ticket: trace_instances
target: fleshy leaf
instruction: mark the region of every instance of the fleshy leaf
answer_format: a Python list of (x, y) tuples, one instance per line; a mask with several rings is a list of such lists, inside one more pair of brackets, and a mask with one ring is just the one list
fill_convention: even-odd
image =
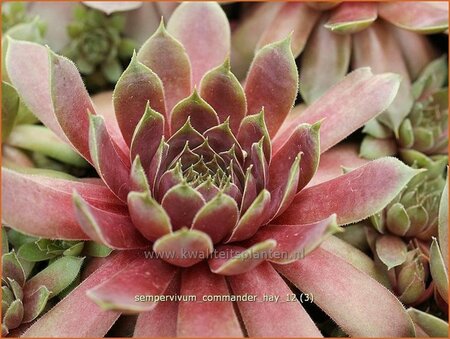
[(277, 245), (270, 254), (269, 260), (276, 263), (285, 264), (304, 258), (308, 254), (315, 249), (327, 238), (331, 235), (342, 230), (337, 226), (336, 219), (336, 214), (329, 217), (316, 223), (301, 225), (291, 225), (287, 226), (277, 225), (269, 225), (263, 228), (251, 239), (251, 243), (258, 242), (268, 239), (272, 239), (276, 241)]
[[(38, 291), (44, 285), (51, 293), (51, 298), (56, 296), (72, 283), (79, 273), (82, 264), (85, 258), (81, 258), (69, 256), (64, 256), (51, 263), (50, 265), (27, 281), (24, 288), (25, 295), (30, 296)], [(64, 274), (59, 274), (60, 272), (64, 272)]]
[(219, 124), (219, 120), (217, 115), (213, 108), (203, 99), (199, 95), (195, 88), (192, 95), (176, 104), (171, 113), (171, 131), (177, 131), (183, 127), (186, 122), (189, 118), (193, 128), (201, 133), (202, 133), (208, 129)]
[[(48, 58), (48, 51), (44, 46), (30, 42), (8, 39), (8, 47), (5, 60), (7, 72), (10, 79), (11, 83), (16, 89), (21, 99), (29, 110), (57, 135), (64, 141), (68, 141), (55, 116), (50, 90), (50, 66)], [(34, 57), (30, 63), (30, 56)]]
[[(449, 186), (448, 178), (447, 174), (446, 183), (444, 189), (442, 193), (439, 207), (438, 228), (438, 236), (439, 246), (443, 254), (444, 253), (448, 253), (448, 184)], [(448, 258), (445, 254), (443, 257), (447, 271), (448, 271)]]
[(24, 311), (23, 305), (21, 300), (17, 299), (11, 303), (11, 304), (3, 316), (3, 319), (2, 324), (3, 324), (9, 329), (14, 329), (18, 327), (22, 322)]
[(353, 223), (366, 218), (378, 212), (388, 204), (403, 188), (409, 180), (419, 172), (405, 165), (400, 161), (394, 158), (383, 158), (371, 162), (339, 177), (303, 190), (297, 194), (293, 202), (286, 212), (276, 219), (275, 224), (300, 224), (316, 222), (325, 218), (334, 213), (337, 213), (337, 221), (339, 225)]
[(397, 132), (401, 123), (410, 111), (413, 103), (413, 98), (411, 92), (411, 82), (407, 68), (400, 49), (394, 36), (389, 30), (389, 26), (377, 21), (368, 28), (358, 33), (353, 36), (353, 49), (352, 64), (353, 68), (365, 67), (367, 66), (371, 67), (374, 73), (393, 72), (399, 74), (402, 78), (397, 95), (390, 106), (387, 109), (378, 119)]
[(130, 191), (141, 192), (150, 192), (150, 189), (148, 181), (139, 156), (135, 156), (131, 169), (130, 174)]
[[(225, 301), (210, 301), (208, 302), (180, 302), (179, 307), (177, 326), (177, 336), (182, 337), (214, 337), (218, 335), (225, 337), (242, 337), (243, 335), (237, 316), (233, 307), (233, 303)], [(201, 264), (183, 271), (180, 295), (193, 295), (199, 300), (206, 295), (230, 295), (225, 278), (211, 273), (206, 264)], [(205, 314), (208, 314), (208, 321), (205, 321)]]
[[(377, 336), (381, 337), (394, 336), (414, 336), (414, 328), (411, 320), (402, 305), (395, 296), (380, 284), (363, 272), (341, 258), (319, 247), (303, 259), (287, 265), (274, 265), (277, 270), (301, 290), (313, 295), (315, 304), (323, 310), (350, 336)], [(351, 294), (352, 298), (347, 297)]]
[(57, 55), (49, 49), (48, 53), (50, 65), (50, 78), (51, 96), (56, 119), (70, 142), (80, 153), (87, 160), (91, 162), (91, 156), (89, 150), (89, 112), (95, 115), (95, 111), (88, 93), (84, 85), (80, 75), (74, 63), (65, 57)]
[(263, 300), (264, 296), (269, 295), (279, 298), (278, 302), (271, 301), (255, 302), (237, 302), (238, 307), (249, 336), (254, 337), (270, 336), (275, 337), (323, 337), (308, 314), (303, 308), (300, 302), (286, 302), (286, 298), (290, 297), (294, 294), (277, 272), (267, 263), (263, 263), (251, 271), (240, 275), (227, 277), (234, 295), (256, 295), (259, 301)]
[(413, 2), (404, 2), (380, 4), (379, 9), (379, 15), (384, 19), (403, 29), (411, 30), (416, 32), (429, 34), (442, 32), (448, 29), (448, 4), (444, 2), (441, 3), (437, 2), (436, 3), (423, 1), (419, 2)]
[[(151, 311), (139, 313), (134, 330), (133, 337), (138, 338), (161, 337), (176, 337), (178, 310), (179, 303), (175, 301), (171, 302), (158, 302)], [(180, 292), (180, 283), (178, 277), (175, 277), (170, 284), (164, 293), (164, 296), (172, 296)]]
[(386, 156), (394, 156), (397, 152), (397, 145), (394, 139), (378, 139), (373, 137), (369, 135), (366, 135), (361, 143), (360, 150), (360, 156), (366, 159), (373, 160)]
[[(42, 337), (46, 336), (57, 337), (68, 337), (72, 336), (83, 337), (103, 337), (114, 323), (120, 315), (120, 313), (112, 312), (106, 312), (86, 296), (86, 291), (100, 284), (115, 274), (126, 265), (136, 258), (136, 253), (132, 251), (120, 251), (105, 259), (104, 263), (95, 271), (91, 274), (66, 297), (29, 327), (22, 336), (27, 337)], [(71, 313), (71, 317), (66, 316)], [(59, 326), (54, 326), (56, 322)]]
[(259, 242), (246, 249), (238, 246), (227, 245), (217, 248), (217, 255), (208, 261), (211, 271), (216, 274), (226, 275), (229, 276), (242, 274), (252, 270), (270, 257), (271, 251), (277, 246), (277, 242), (272, 239), (268, 239), (261, 242)]
[(360, 3), (342, 2), (333, 12), (324, 26), (328, 29), (335, 33), (342, 33), (346, 34), (358, 32), (366, 28), (374, 22), (377, 18), (377, 5), (374, 3), (364, 2), (366, 3)]
[(152, 109), (148, 102), (145, 108), (145, 112), (136, 127), (133, 134), (130, 149), (130, 155), (131, 159), (135, 159), (137, 155), (139, 155), (141, 163), (144, 169), (144, 171), (149, 169), (152, 160), (156, 152), (164, 132), (164, 116)]
[(177, 271), (176, 269), (160, 260), (141, 257), (126, 265), (104, 282), (87, 291), (87, 296), (93, 300), (104, 310), (114, 310), (132, 312), (137, 312), (148, 311), (155, 307), (156, 303), (152, 301), (142, 301), (137, 298), (140, 296), (160, 295), (164, 292), (174, 277)]
[(311, 9), (307, 4), (299, 2), (288, 2), (282, 4), (276, 15), (267, 27), (261, 36), (256, 49), (258, 49), (268, 44), (282, 39), (291, 33), (292, 33), (292, 51), (295, 59), (301, 53), (310, 34), (320, 15), (317, 11)]
[(134, 225), (144, 237), (151, 241), (154, 241), (160, 237), (171, 232), (171, 226), (169, 217), (160, 204), (151, 197), (148, 192), (131, 192), (128, 196), (128, 205), (130, 216)]
[(23, 322), (26, 323), (30, 322), (37, 318), (43, 311), (52, 292), (45, 286), (40, 286), (37, 290), (29, 295), (26, 295), (23, 301), (24, 303), (24, 313)]
[(268, 130), (271, 137), (275, 135), (293, 106), (297, 95), (298, 85), (298, 74), (295, 62), (290, 46), (291, 42), (291, 38), (289, 37), (281, 41), (275, 42), (264, 47), (258, 51), (253, 61), (248, 74), (245, 85), (245, 92), (247, 99), (248, 114), (255, 114), (264, 108)]
[(230, 61), (228, 57), (222, 65), (213, 69), (204, 75), (201, 81), (200, 88), (201, 95), (212, 107), (217, 113), (220, 122), (225, 122), (228, 118), (232, 132), (237, 133), (240, 123), (246, 114), (247, 108), (246, 98), (242, 87), (237, 79), (230, 70)]
[(268, 162), (270, 161), (272, 152), (271, 147), (270, 137), (267, 128), (264, 115), (264, 108), (259, 113), (252, 115), (247, 115), (241, 122), (237, 136), (237, 140), (238, 140), (243, 150), (250, 154), (252, 145), (258, 142), (263, 138), (263, 148), (265, 156)]
[(192, 68), (192, 79), (193, 85), (198, 85), (201, 79), (206, 72), (222, 63), (230, 52), (230, 29), (227, 17), (219, 5), (213, 2), (195, 3), (184, 3), (178, 6), (170, 18), (167, 29), (175, 38), (179, 40), (186, 50), (190, 60)]
[(24, 270), (17, 257), (16, 253), (13, 251), (2, 255), (2, 269), (3, 277), (7, 277), (17, 282), (21, 286), (23, 286), (25, 282), (25, 274)]
[(159, 254), (160, 258), (174, 265), (185, 267), (189, 267), (207, 258), (213, 252), (213, 244), (210, 238), (206, 233), (196, 230), (190, 230), (186, 228), (182, 228), (177, 231), (166, 235), (160, 238), (154, 243), (153, 248), (154, 251)]
[(134, 132), (143, 115), (148, 111), (148, 105), (155, 111), (162, 115), (167, 117), (165, 103), (163, 84), (157, 75), (150, 69), (138, 61), (134, 54), (131, 62), (118, 81), (115, 87), (113, 97), (114, 109), (119, 126), (126, 143), (131, 146)]
[(398, 237), (390, 235), (381, 235), (376, 241), (375, 246), (377, 255), (386, 266), (388, 270), (395, 267), (400, 265), (405, 262), (406, 258), (407, 250), (406, 244)]
[(425, 333), (427, 335), (431, 337), (448, 337), (448, 323), (441, 319), (430, 314), (410, 307), (407, 311), (415, 325), (420, 327)]
[(264, 189), (258, 195), (253, 202), (240, 219), (237, 225), (234, 229), (231, 235), (227, 241), (227, 243), (246, 239), (250, 237), (255, 234), (262, 224), (267, 218), (267, 210), (269, 206), (270, 202), (270, 193)]
[(17, 92), (15, 88), (8, 83), (2, 80), (2, 142), (8, 137), (14, 126), (17, 115), (19, 108), (19, 97)]
[(6, 143), (12, 146), (20, 148), (28, 151), (37, 152), (73, 166), (80, 167), (87, 167), (88, 163), (65, 142), (64, 142), (50, 130), (44, 126), (34, 125), (22, 124), (15, 127), (6, 141)]
[[(298, 125), (305, 122), (312, 124), (324, 119), (321, 125), (320, 131), (321, 151), (323, 153), (356, 130), (369, 120), (385, 110), (393, 101), (397, 92), (400, 81), (399, 76), (394, 74), (388, 74), (373, 75), (369, 68), (363, 68), (352, 72), (330, 89), (318, 100), (312, 104), (303, 112), (295, 118), (290, 121), (287, 126), (283, 126), (282, 134), (278, 134), (274, 140), (274, 147), (275, 149), (285, 142)], [(340, 126), (339, 130), (335, 126)], [(342, 124), (343, 120), (347, 123)]]
[(448, 287), (449, 283), (448, 276), (448, 272), (445, 266), (444, 259), (443, 260), (444, 254), (440, 250), (438, 246), (437, 239), (433, 238), (430, 250), (430, 270), (433, 280), (438, 291), (441, 296), (444, 300), (448, 300)]
[(300, 171), (300, 176), (297, 188), (296, 190), (299, 191), (306, 186), (313, 177), (319, 165), (320, 149), (319, 133), (320, 123), (316, 123), (313, 125), (303, 124), (297, 127), (286, 142), (278, 149), (274, 149), (274, 153), (270, 167), (270, 181), (274, 182), (269, 187), (275, 187), (285, 180), (288, 172), (296, 156), (301, 152)]
[(130, 163), (123, 160), (117, 151), (117, 149), (107, 130), (103, 117), (99, 116), (90, 115), (89, 140), (89, 145), (91, 158), (100, 176), (106, 184), (116, 196), (124, 202), (130, 189), (129, 184)]
[(192, 188), (186, 183), (182, 183), (171, 188), (165, 195), (162, 200), (161, 204), (165, 211), (166, 211), (170, 218), (173, 230), (177, 230), (183, 227), (190, 228), (196, 214), (205, 203), (205, 202), (201, 195), (196, 190)]
[(84, 232), (92, 239), (114, 249), (132, 249), (149, 247), (148, 243), (136, 229), (127, 213), (118, 213), (114, 211), (103, 210), (95, 207), (84, 199), (75, 191), (73, 195), (73, 207), (76, 217)]
[(306, 103), (310, 104), (319, 98), (330, 88), (344, 78), (347, 73), (350, 61), (351, 49), (351, 35), (340, 35), (330, 31), (323, 26), (324, 19), (315, 28), (309, 38), (306, 46), (301, 58), (300, 75), (300, 94)]
[(191, 68), (189, 58), (183, 46), (165, 29), (163, 21), (162, 20), (159, 28), (142, 46), (137, 55), (137, 59), (157, 74), (163, 83), (167, 112), (171, 112), (176, 103), (188, 96), (191, 91)]
[[(2, 167), (2, 193), (11, 198), (2, 200), (2, 216), (5, 224), (24, 233), (41, 237), (53, 239), (88, 239), (80, 227), (73, 213), (67, 213), (72, 210), (72, 191), (76, 190), (84, 199), (94, 206), (103, 209), (109, 209), (117, 211), (124, 211), (125, 206), (102, 184), (81, 182), (31, 174), (22, 174)], [(39, 199), (35, 197), (44, 195), (46, 199)], [(16, 211), (22, 211), (19, 215)]]
[(227, 195), (220, 192), (212, 199), (205, 204), (197, 213), (194, 218), (192, 225), (192, 229), (203, 231), (210, 236), (213, 243), (217, 243), (222, 240), (225, 236), (231, 232), (236, 225), (239, 217), (239, 212), (238, 207), (234, 199)]

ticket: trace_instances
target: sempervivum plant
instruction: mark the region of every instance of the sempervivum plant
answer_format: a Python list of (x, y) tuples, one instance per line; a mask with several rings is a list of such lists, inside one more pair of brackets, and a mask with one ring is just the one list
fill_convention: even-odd
[[(317, 170), (320, 176), (319, 156), (390, 105), (399, 87), (399, 77), (393, 74), (373, 75), (367, 67), (354, 71), (301, 114), (285, 120), (295, 100), (298, 88), (298, 74), (288, 38), (263, 47), (255, 56), (243, 88), (231, 72), (228, 61), (230, 42), (229, 24), (220, 6), (214, 3), (184, 3), (175, 10), (166, 29), (162, 26), (143, 46), (117, 82), (113, 97), (113, 109), (99, 110), (95, 108), (73, 63), (36, 43), (10, 40), (6, 58), (6, 71), (20, 97), (38, 118), (94, 166), (100, 178), (67, 179), (3, 169), (3, 220), (7, 226), (35, 236), (65, 240), (92, 239), (116, 250), (68, 296), (27, 329), (25, 336), (103, 336), (123, 312), (140, 312), (134, 330), (134, 336), (321, 336), (320, 332), (300, 302), (285, 299), (297, 288), (307, 294), (349, 335), (372, 336), (408, 336), (414, 333), (411, 319), (397, 298), (375, 280), (374, 264), (368, 257), (331, 236), (344, 225), (364, 219), (384, 208), (417, 172), (394, 158), (385, 158), (373, 161), (337, 178), (306, 187)], [(263, 295), (279, 296), (279, 302), (263, 302)], [(197, 301), (184, 302), (176, 296), (194, 296)], [(238, 300), (250, 295), (254, 302)]]

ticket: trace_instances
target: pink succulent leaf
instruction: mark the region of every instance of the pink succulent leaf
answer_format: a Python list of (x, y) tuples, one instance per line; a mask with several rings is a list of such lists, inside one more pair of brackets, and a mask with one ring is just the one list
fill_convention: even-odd
[(386, 156), (393, 156), (397, 154), (398, 150), (397, 144), (395, 139), (381, 139), (375, 138), (369, 135), (366, 135), (361, 143), (360, 150), (360, 156), (366, 159), (374, 160)]
[(358, 145), (355, 143), (341, 143), (331, 148), (320, 156), (320, 162), (317, 171), (307, 186), (310, 187), (337, 177), (343, 174), (342, 167), (351, 168), (356, 168), (368, 163), (368, 160), (361, 158), (359, 155)]
[(251, 151), (247, 159), (250, 163), (251, 161), (252, 166), (251, 170), (256, 182), (256, 190), (259, 191), (267, 186), (269, 178), (269, 171), (268, 160), (266, 160), (264, 153), (264, 148), (263, 146), (264, 140), (263, 138), (257, 143), (253, 143)]
[(136, 230), (127, 212), (121, 213), (101, 209), (94, 206), (84, 199), (75, 191), (73, 194), (73, 208), (77, 220), (82, 229), (90, 238), (111, 248), (124, 250), (131, 249), (145, 248), (149, 246), (149, 242)]
[(335, 33), (352, 34), (360, 31), (366, 28), (374, 22), (377, 18), (377, 3), (363, 2), (356, 3), (348, 2), (343, 2), (333, 11), (325, 24), (326, 28)]
[[(321, 125), (320, 132), (321, 152), (323, 153), (362, 126), (368, 121), (382, 112), (392, 103), (398, 90), (400, 80), (398, 75), (388, 73), (377, 75), (373, 75), (369, 68), (363, 68), (354, 71), (346, 76), (344, 79), (327, 91), (320, 99), (312, 104), (301, 114), (297, 117), (291, 120), (288, 125), (283, 127), (283, 134), (278, 134), (273, 141), (273, 145), (274, 149), (278, 149), (289, 137), (298, 125), (305, 122), (311, 124), (324, 119)], [(346, 120), (346, 124), (341, 123)], [(337, 129), (338, 124), (341, 128)]]
[(150, 187), (154, 195), (156, 191), (158, 186), (158, 180), (162, 174), (166, 167), (165, 162), (168, 156), (169, 149), (169, 145), (165, 142), (164, 137), (162, 137), (159, 144), (155, 154), (152, 159), (148, 170), (148, 178)]
[(107, 129), (117, 148), (118, 153), (120, 153), (122, 158), (124, 159), (129, 157), (129, 147), (126, 143), (122, 135), (116, 116), (113, 103), (113, 91), (108, 91), (106, 92), (102, 92), (92, 96), (92, 99), (96, 113), (104, 118)]
[(83, 1), (83, 4), (87, 6), (101, 11), (109, 15), (115, 12), (119, 12), (133, 10), (137, 9), (143, 5), (142, 1), (117, 2), (115, 1)]
[[(447, 174), (446, 183), (444, 189), (442, 193), (439, 207), (438, 224), (438, 240), (440, 249), (442, 253), (448, 253), (448, 205), (449, 207), (448, 198), (448, 187), (449, 183)], [(448, 272), (448, 257), (444, 254), (443, 259)]]
[(192, 225), (192, 229), (200, 230), (206, 233), (210, 236), (213, 243), (215, 244), (222, 240), (226, 235), (232, 232), (238, 221), (239, 215), (238, 207), (235, 200), (229, 196), (221, 192), (219, 192), (216, 196), (207, 202), (197, 213), (194, 218)]
[[(182, 337), (215, 337), (219, 334), (223, 337), (243, 337), (241, 327), (231, 302), (221, 301), (202, 302), (200, 301), (205, 295), (220, 296), (230, 294), (225, 278), (211, 273), (205, 262), (183, 271), (180, 294), (183, 295), (193, 295), (197, 297), (197, 302), (183, 302), (179, 304), (179, 308), (177, 326), (177, 336)], [(205, 322), (205, 314), (209, 316)]]
[(174, 231), (184, 227), (190, 228), (197, 212), (205, 205), (205, 201), (201, 195), (193, 188), (184, 182), (177, 185), (168, 190), (164, 196), (161, 203), (162, 206), (169, 216)]
[(305, 189), (298, 193), (290, 207), (279, 217), (275, 220), (276, 224), (299, 224), (312, 223), (323, 219), (334, 213), (337, 213), (337, 221), (339, 225), (343, 225), (356, 222), (366, 218), (378, 212), (386, 206), (419, 171), (408, 167), (395, 158), (386, 157), (373, 161), (337, 178), (328, 181)]
[(48, 56), (50, 64), (50, 79), (51, 97), (56, 118), (67, 137), (70, 142), (79, 153), (89, 161), (92, 162), (89, 147), (89, 113), (96, 114), (91, 100), (82, 80), (81, 76), (73, 62), (66, 58), (58, 55), (48, 49)]
[(257, 243), (268, 239), (272, 239), (276, 241), (276, 246), (270, 254), (270, 261), (275, 263), (286, 264), (301, 259), (318, 247), (329, 236), (342, 230), (337, 226), (335, 213), (325, 219), (312, 224), (298, 225), (269, 225), (261, 229), (254, 237), (250, 239), (250, 243)]
[(270, 138), (267, 128), (264, 115), (264, 108), (259, 113), (252, 115), (247, 115), (241, 122), (237, 136), (237, 139), (243, 150), (245, 150), (249, 155), (251, 152), (251, 148), (253, 144), (259, 142), (263, 138), (263, 143), (264, 153), (267, 160), (270, 161), (272, 152)]
[(201, 95), (213, 108), (217, 112), (220, 122), (225, 122), (228, 118), (231, 129), (234, 133), (237, 133), (239, 126), (247, 111), (247, 107), (246, 98), (242, 87), (238, 80), (230, 70), (230, 61), (228, 56), (224, 63), (205, 74), (200, 83), (200, 91)]
[(139, 156), (136, 156), (131, 167), (130, 174), (130, 191), (141, 192), (150, 192), (150, 188), (146, 174), (143, 167)]
[[(128, 145), (131, 146), (136, 127), (141, 120), (143, 116), (148, 110), (147, 105), (163, 116), (167, 117), (164, 94), (163, 85), (158, 76), (150, 69), (138, 61), (135, 53), (128, 67), (123, 73), (119, 79), (115, 87), (113, 97), (114, 108), (118, 124), (122, 133), (123, 137)], [(166, 126), (166, 132), (168, 132), (168, 126)]]
[(155, 197), (160, 200), (165, 194), (169, 189), (183, 182), (183, 178), (181, 161), (177, 161), (174, 167), (168, 171), (164, 172), (159, 180), (158, 186), (156, 191), (155, 189)]
[(165, 29), (163, 20), (156, 31), (142, 46), (137, 55), (137, 59), (143, 64), (149, 68), (158, 75), (162, 82), (164, 90), (167, 112), (171, 112), (176, 103), (189, 96), (191, 89), (191, 67), (189, 59), (183, 46)]
[(401, 28), (411, 30), (420, 33), (430, 34), (442, 32), (448, 29), (448, 3), (444, 2), (427, 2), (423, 1), (419, 2), (413, 2), (398, 2), (386, 4), (379, 4), (379, 15), (386, 20)]
[[(134, 329), (133, 337), (141, 338), (166, 337), (176, 337), (178, 311), (179, 303), (175, 301), (170, 302), (160, 302), (156, 304), (152, 310), (145, 312), (141, 312), (138, 317)], [(180, 280), (178, 275), (171, 282), (163, 295), (168, 296), (173, 296), (180, 292)]]
[(28, 323), (32, 321), (38, 317), (43, 311), (46, 305), (51, 293), (46, 286), (40, 286), (36, 291), (28, 295), (24, 296), (23, 302), (24, 306), (24, 315), (22, 321), (24, 323)]
[(218, 152), (224, 152), (228, 151), (233, 148), (238, 161), (242, 163), (244, 159), (242, 149), (235, 137), (233, 132), (230, 127), (230, 123), (229, 118), (222, 123), (209, 129), (203, 133), (204, 137), (209, 139), (208, 141), (212, 148)]
[(171, 264), (182, 267), (190, 267), (201, 261), (205, 260), (213, 251), (213, 244), (210, 237), (204, 232), (184, 227), (174, 232), (166, 235), (158, 239), (153, 246), (153, 250), (164, 260)]
[[(69, 141), (58, 122), (55, 115), (50, 90), (50, 66), (48, 58), (48, 51), (44, 46), (34, 43), (7, 38), (8, 43), (8, 47), (5, 59), (6, 71), (11, 83), (16, 89), (21, 99), (34, 115), (64, 141)], [(30, 56), (32, 56), (32, 62), (30, 62)]]
[(439, 57), (439, 53), (428, 38), (429, 37), (420, 34), (392, 26), (390, 28), (402, 50), (403, 57), (405, 60), (411, 79), (414, 80), (418, 77), (424, 68), (432, 61)]
[(445, 321), (437, 317), (430, 314), (413, 308), (408, 308), (407, 312), (410, 316), (413, 322), (416, 329), (416, 337), (448, 337), (448, 323)]
[(230, 27), (226, 16), (219, 4), (212, 2), (183, 3), (174, 11), (168, 23), (167, 29), (184, 47), (189, 57), (192, 68), (192, 85), (198, 85), (206, 72), (222, 63), (229, 54), (230, 50)]
[(294, 58), (297, 58), (303, 50), (311, 32), (320, 16), (320, 13), (312, 9), (304, 3), (298, 2), (288, 2), (283, 4), (273, 19), (262, 34), (258, 42), (257, 49), (259, 49), (268, 44), (282, 39), (291, 33), (292, 33), (292, 41), (291, 46)]
[(24, 285), (26, 277), (25, 272), (15, 252), (13, 251), (2, 255), (2, 267), (3, 277), (7, 277), (16, 282), (22, 287)]
[(231, 62), (234, 74), (235, 74), (239, 80), (244, 78), (253, 59), (256, 47), (261, 35), (265, 30), (268, 22), (271, 22), (282, 6), (282, 2), (275, 2), (267, 3), (261, 2), (259, 3), (255, 3), (253, 10), (243, 17), (237, 26), (233, 29), (231, 39)]
[(148, 101), (147, 103), (144, 112), (134, 131), (131, 141), (130, 154), (131, 159), (135, 159), (136, 156), (139, 155), (144, 171), (148, 170), (160, 144), (160, 141), (164, 133), (164, 116), (151, 108)]
[[(205, 200), (207, 202), (211, 201), (220, 191), (217, 187), (212, 181), (210, 178), (198, 186), (197, 185), (196, 189), (202, 196)], [(239, 203), (239, 201), (235, 199), (237, 198), (231, 193), (229, 192), (232, 190), (228, 190), (228, 191), (224, 189), (223, 192), (231, 197), (236, 201)], [(230, 186), (234, 184), (230, 184)], [(238, 190), (237, 187), (236, 190)]]
[(176, 275), (178, 269), (158, 259), (151, 259), (143, 257), (141, 252), (140, 257), (122, 267), (108, 279), (87, 291), (87, 296), (97, 303), (103, 310), (109, 310), (133, 312), (142, 312), (151, 310), (156, 306), (156, 302), (152, 301), (140, 301), (136, 300), (136, 296), (160, 295), (165, 291)]
[[(79, 273), (82, 264), (85, 258), (81, 258), (72, 256), (63, 256), (35, 275), (27, 281), (24, 287), (24, 296), (30, 296), (38, 291), (43, 285), (51, 292), (52, 296), (56, 296), (71, 284), (75, 279)], [(64, 271), (64, 275), (59, 274)]]
[(413, 103), (413, 98), (411, 92), (411, 82), (401, 49), (394, 36), (389, 29), (389, 27), (380, 22), (376, 22), (365, 30), (353, 35), (353, 52), (352, 67), (356, 68), (370, 66), (375, 73), (394, 72), (400, 75), (402, 79), (397, 95), (391, 105), (387, 108), (387, 112), (380, 115), (379, 119), (396, 132), (401, 123), (410, 111)]
[(272, 220), (285, 211), (290, 205), (294, 199), (296, 195), (301, 171), (300, 167), (301, 159), (301, 152), (296, 156), (295, 156), (292, 164), (287, 174), (282, 176), (281, 180), (272, 180), (271, 184), (269, 181), (269, 186), (271, 197), (269, 212), (269, 216), (268, 220)]
[(309, 6), (314, 9), (320, 11), (327, 11), (336, 7), (340, 5), (341, 1), (335, 1), (337, 2), (329, 1), (325, 1), (323, 2), (307, 2), (308, 6)]
[(402, 304), (395, 296), (379, 283), (343, 259), (319, 247), (303, 259), (287, 265), (275, 265), (277, 270), (302, 291), (307, 291), (314, 296), (314, 302), (321, 308), (350, 336), (378, 336), (382, 337), (391, 336), (395, 337), (408, 336), (414, 336), (414, 327)]
[[(108, 279), (124, 266), (133, 261), (137, 256), (136, 252), (132, 251), (120, 251), (113, 254), (106, 258), (103, 264), (79, 285), (65, 298), (35, 322), (23, 335), (25, 337), (42, 337), (46, 336), (61, 337), (69, 337), (73, 336), (82, 337), (103, 337), (119, 317), (120, 313), (102, 310), (99, 306), (87, 297), (86, 291), (98, 285)], [(68, 313), (73, 316), (67, 317)], [(54, 326), (56, 322), (59, 326)]]
[[(2, 193), (11, 198), (2, 200), (2, 217), (5, 224), (26, 234), (52, 239), (65, 239), (69, 240), (82, 239), (88, 239), (80, 227), (74, 215), (66, 212), (72, 210), (72, 191), (76, 190), (88, 203), (97, 208), (124, 213), (127, 207), (112, 194), (110, 190), (102, 184), (85, 183), (78, 181), (61, 179), (37, 175), (29, 175), (2, 168)], [(45, 200), (36, 198), (45, 193)], [(22, 211), (19, 215), (16, 211)]]
[(267, 218), (267, 210), (270, 205), (270, 193), (264, 189), (258, 195), (250, 206), (246, 211), (241, 217), (238, 223), (232, 232), (230, 236), (226, 241), (226, 243), (243, 240), (247, 239), (254, 235), (262, 224)]
[(322, 337), (322, 335), (312, 320), (299, 302), (284, 302), (287, 295), (291, 296), (293, 293), (280, 276), (269, 263), (263, 263), (251, 271), (240, 275), (227, 277), (232, 289), (233, 293), (237, 295), (243, 295), (247, 293), (253, 295), (257, 295), (259, 301), (263, 300), (264, 295), (268, 295), (279, 296), (283, 302), (279, 302), (267, 301), (262, 304), (258, 302), (237, 302), (238, 307), (249, 336), (254, 337), (268, 336), (279, 337)]
[(307, 104), (311, 104), (318, 99), (330, 88), (344, 78), (348, 71), (351, 53), (351, 35), (348, 34), (342, 35), (331, 32), (323, 26), (324, 20), (322, 20), (314, 29), (307, 43), (301, 58), (300, 75), (300, 93), (302, 97)]
[(90, 124), (89, 129), (89, 145), (91, 158), (99, 175), (105, 183), (120, 200), (125, 201), (130, 188), (129, 178), (130, 168), (130, 163), (129, 159), (121, 159), (116, 147), (107, 130), (104, 119), (101, 116), (89, 115)]
[(297, 95), (298, 87), (298, 74), (297, 69), (290, 45), (291, 43), (290, 35), (288, 38), (265, 46), (257, 52), (250, 68), (245, 84), (245, 92), (247, 99), (247, 108), (248, 114), (255, 114), (264, 109), (269, 134), (272, 138), (281, 126), (284, 120), (293, 106)]
[(189, 118), (193, 128), (199, 132), (202, 133), (208, 129), (219, 124), (219, 119), (216, 112), (214, 110), (204, 99), (200, 97), (196, 89), (194, 89), (193, 93), (188, 97), (176, 104), (171, 113), (171, 118), (170, 125), (172, 131), (177, 131), (182, 128), (188, 119)]
[(272, 250), (277, 246), (277, 242), (272, 239), (267, 239), (256, 243), (247, 249), (242, 247), (230, 245), (221, 246), (217, 248), (217, 255), (208, 261), (211, 271), (216, 274), (227, 275), (227, 276), (243, 274), (252, 270), (269, 258)]
[(296, 128), (287, 141), (278, 149), (274, 149), (274, 153), (270, 167), (270, 180), (269, 187), (275, 188), (286, 181), (289, 169), (294, 161), (296, 156), (301, 152), (300, 171), (300, 176), (297, 188), (297, 192), (305, 187), (314, 176), (319, 165), (320, 151), (319, 131), (321, 122), (312, 125), (306, 124), (302, 124)]
[(134, 225), (141, 234), (147, 239), (153, 242), (166, 234), (171, 233), (172, 229), (169, 217), (160, 204), (151, 197), (148, 191), (146, 192), (131, 192), (128, 196), (128, 206), (131, 219)]
[(400, 265), (405, 262), (406, 258), (407, 250), (406, 244), (404, 243), (402, 239), (396, 236), (388, 235), (382, 235), (376, 239), (375, 245), (376, 253), (382, 262), (387, 266), (388, 270), (395, 267)]

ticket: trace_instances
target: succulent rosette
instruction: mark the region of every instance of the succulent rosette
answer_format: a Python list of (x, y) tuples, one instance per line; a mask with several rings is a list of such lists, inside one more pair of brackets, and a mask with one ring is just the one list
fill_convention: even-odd
[(295, 57), (300, 56), (300, 92), (303, 100), (309, 105), (319, 98), (333, 85), (343, 78), (350, 70), (368, 66), (376, 73), (394, 72), (403, 76), (399, 92), (393, 103), (378, 119), (395, 131), (411, 109), (413, 101), (411, 93), (411, 83), (429, 62), (439, 55), (425, 35), (443, 32), (448, 28), (448, 4), (444, 2), (397, 2), (381, 3), (343, 2), (304, 2), (269, 4), (261, 4), (242, 19), (233, 33), (233, 66), (239, 70), (239, 74), (244, 76), (255, 50), (293, 31), (292, 48)]
[[(231, 71), (228, 59), (230, 48), (230, 27), (224, 12), (217, 3), (182, 3), (172, 15), (166, 29), (163, 24), (142, 46), (116, 84), (111, 107), (101, 107), (92, 102), (73, 62), (38, 44), (10, 39), (5, 62), (9, 79), (28, 108), (49, 128), (94, 166), (100, 178), (69, 179), (35, 173), (31, 174), (2, 168), (3, 220), (6, 225), (30, 235), (59, 240), (92, 240), (116, 250), (101, 265), (64, 299), (26, 330), (24, 336), (104, 336), (122, 313), (140, 312), (134, 330), (134, 336), (322, 336), (319, 330), (300, 302), (263, 303), (232, 300), (233, 296), (255, 295), (260, 300), (268, 294), (285, 296), (298, 289), (313, 296), (315, 302), (350, 336), (409, 336), (414, 334), (413, 323), (398, 299), (377, 281), (374, 263), (369, 257), (332, 236), (340, 227), (366, 218), (383, 209), (418, 172), (394, 158), (384, 158), (367, 163), (343, 175), (327, 180), (327, 151), (319, 165), (319, 156), (386, 109), (393, 102), (399, 86), (399, 77), (394, 74), (373, 75), (368, 68), (356, 69), (299, 115), (288, 116), (298, 93), (298, 74), (289, 37), (265, 46), (255, 55), (243, 88)], [(199, 302), (158, 302), (144, 298), (150, 296), (193, 295)], [(200, 302), (204, 296), (221, 296), (225, 299)]]
[(411, 110), (407, 116), (400, 124), (397, 133), (385, 125), (374, 120), (367, 124), (363, 130), (367, 134), (361, 145), (361, 156), (370, 159), (374, 159), (382, 156), (399, 154), (405, 162), (410, 163), (416, 160), (421, 166), (427, 166), (422, 163), (430, 161), (423, 160), (427, 155), (431, 156), (447, 154), (448, 136), (448, 90), (447, 83), (448, 63), (446, 54), (427, 65), (414, 83), (411, 89), (411, 94), (415, 100)]

